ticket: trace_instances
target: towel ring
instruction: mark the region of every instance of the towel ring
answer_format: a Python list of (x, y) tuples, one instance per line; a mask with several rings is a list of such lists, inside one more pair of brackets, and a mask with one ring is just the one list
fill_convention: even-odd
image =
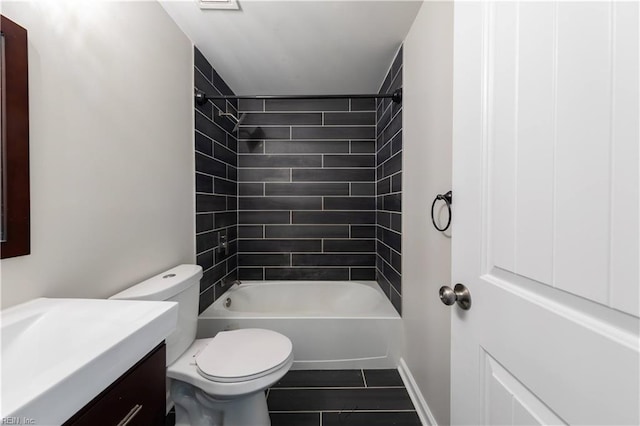
[[(437, 230), (442, 232), (447, 230), (450, 227), (452, 215), (451, 207), (452, 201), (452, 191), (448, 191), (447, 193), (443, 194), (438, 194), (435, 198), (432, 204), (431, 209), (431, 216), (432, 222), (434, 226)], [(448, 220), (446, 226), (443, 228), (439, 228), (435, 221), (434, 210), (435, 205), (438, 200), (443, 200), (446, 204), (448, 211)]]

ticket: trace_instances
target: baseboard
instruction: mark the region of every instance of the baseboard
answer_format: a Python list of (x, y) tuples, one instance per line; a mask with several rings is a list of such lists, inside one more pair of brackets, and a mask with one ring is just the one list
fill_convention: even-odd
[(404, 359), (400, 358), (398, 368), (399, 373), (403, 381), (411, 399), (416, 409), (418, 415), (423, 425), (424, 426), (437, 426), (437, 423), (427, 403), (419, 389), (416, 382), (411, 373)]

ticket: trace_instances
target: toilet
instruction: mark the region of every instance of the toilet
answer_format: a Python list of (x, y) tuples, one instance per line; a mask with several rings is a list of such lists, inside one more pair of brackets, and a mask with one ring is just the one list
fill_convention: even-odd
[(178, 302), (178, 322), (176, 330), (166, 339), (167, 367), (167, 408), (173, 401), (176, 411), (176, 426), (202, 425), (221, 426), (270, 426), (270, 421), (264, 391), (284, 376), (293, 364), (292, 343), (285, 335), (266, 329), (243, 329), (220, 332), (212, 338), (195, 339), (197, 324), (199, 296), (199, 284), (203, 269), (196, 265), (180, 265), (114, 295), (109, 299), (172, 301)]

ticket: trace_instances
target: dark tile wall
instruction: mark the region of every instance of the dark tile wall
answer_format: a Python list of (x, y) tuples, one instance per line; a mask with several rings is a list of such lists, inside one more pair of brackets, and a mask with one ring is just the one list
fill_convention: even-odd
[[(238, 157), (237, 152), (238, 142), (233, 131), (235, 124), (232, 120), (219, 114), (219, 111), (237, 113), (237, 102), (220, 101), (210, 102), (202, 106), (195, 105), (195, 163), (196, 211), (196, 242), (197, 264), (203, 267), (204, 275), (200, 284), (200, 297), (199, 312), (203, 311), (229, 287), (237, 277), (237, 216), (238, 204), (237, 193)], [(194, 57), (194, 81), (195, 87), (209, 94), (233, 95), (233, 92), (196, 47)], [(227, 254), (219, 245), (219, 236), (226, 234), (229, 247)]]
[(299, 279), (304, 280), (375, 280), (376, 243), (375, 238), (376, 121), (375, 100), (346, 99), (322, 100), (240, 100), (239, 112), (245, 116), (239, 132), (238, 149), (238, 195), (239, 223), (238, 258), (240, 279), (251, 280)]
[[(377, 226), (376, 257), (377, 281), (396, 309), (400, 314), (402, 303), (401, 267), (402, 181), (402, 105), (393, 103), (390, 99), (379, 99), (377, 103), (376, 144), (376, 220)], [(380, 89), (380, 93), (391, 93), (402, 87), (402, 47), (401, 47)]]

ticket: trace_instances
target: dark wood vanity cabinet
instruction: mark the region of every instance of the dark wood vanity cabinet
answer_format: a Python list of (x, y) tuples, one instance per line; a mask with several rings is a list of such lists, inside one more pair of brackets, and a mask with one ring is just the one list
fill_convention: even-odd
[(65, 423), (64, 426), (149, 426), (164, 425), (166, 397), (165, 390), (165, 373), (166, 353), (164, 342), (153, 350)]

